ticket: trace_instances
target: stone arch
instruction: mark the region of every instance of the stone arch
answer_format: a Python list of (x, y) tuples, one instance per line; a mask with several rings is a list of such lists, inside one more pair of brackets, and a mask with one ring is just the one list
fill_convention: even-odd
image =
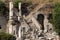
[(40, 29), (44, 30), (44, 15), (42, 14), (38, 14), (37, 17), (38, 22), (42, 25), (42, 28)]

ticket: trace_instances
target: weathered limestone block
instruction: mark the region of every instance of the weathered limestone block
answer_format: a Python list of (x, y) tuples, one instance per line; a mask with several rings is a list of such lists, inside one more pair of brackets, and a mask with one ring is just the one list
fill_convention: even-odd
[(7, 33), (12, 34), (13, 34), (12, 28), (13, 30), (12, 23), (13, 20), (9, 20), (7, 25), (8, 31), (7, 29)]
[(60, 40), (59, 37), (60, 36), (56, 34), (58, 33), (54, 32), (51, 34), (54, 36), (54, 40)]
[(13, 35), (17, 37), (16, 28), (16, 24), (14, 27), (12, 24), (13, 28), (12, 26), (13, 30), (12, 28), (13, 34)]
[(49, 33), (53, 33), (53, 25), (50, 23), (48, 23), (48, 31)]
[(32, 21), (40, 31), (41, 27), (41, 26), (34, 17), (32, 17)]
[(44, 37), (39, 37), (39, 40), (46, 40), (46, 38)]
[(25, 27), (25, 32), (27, 32), (29, 28), (29, 26), (25, 21), (21, 23), (21, 25), (24, 29)]
[(49, 39), (53, 39), (54, 37), (52, 34), (48, 33), (47, 34), (46, 38)]
[(21, 40), (21, 35), (22, 37), (21, 33), (22, 34), (21, 30), (21, 26), (19, 26), (18, 35), (18, 39)]
[(29, 39), (24, 39), (27, 40), (31, 40)]

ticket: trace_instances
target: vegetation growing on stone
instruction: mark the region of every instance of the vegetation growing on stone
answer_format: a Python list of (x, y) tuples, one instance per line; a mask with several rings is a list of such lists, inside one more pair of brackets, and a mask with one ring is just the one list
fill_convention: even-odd
[(15, 40), (16, 39), (15, 36), (8, 34), (9, 33), (0, 32), (0, 40)]
[(60, 36), (60, 3), (55, 3), (54, 13), (53, 14), (53, 19), (54, 29)]
[(14, 4), (14, 7), (18, 9), (18, 3), (22, 1), (20, 0), (16, 0)]

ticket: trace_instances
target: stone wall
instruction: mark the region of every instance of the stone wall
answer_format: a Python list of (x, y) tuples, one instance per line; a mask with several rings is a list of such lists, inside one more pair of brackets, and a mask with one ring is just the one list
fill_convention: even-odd
[(6, 31), (6, 24), (7, 22), (5, 17), (4, 16), (0, 16), (0, 30)]

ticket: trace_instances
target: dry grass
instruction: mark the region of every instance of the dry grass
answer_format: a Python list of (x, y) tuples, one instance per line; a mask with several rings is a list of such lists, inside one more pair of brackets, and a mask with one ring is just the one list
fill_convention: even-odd
[[(25, 2), (32, 2), (34, 4), (44, 3), (45, 2), (46, 3), (50, 1), (48, 0), (22, 0)], [(54, 4), (56, 2), (60, 2), (60, 0), (53, 0)]]

